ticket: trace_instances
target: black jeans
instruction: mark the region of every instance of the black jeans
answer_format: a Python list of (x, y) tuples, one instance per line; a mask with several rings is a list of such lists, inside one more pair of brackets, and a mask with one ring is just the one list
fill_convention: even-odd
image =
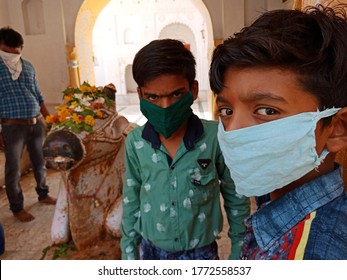
[(37, 185), (36, 186), (36, 191), (40, 200), (46, 197), (48, 193), (48, 187), (46, 184), (46, 170), (42, 147), (45, 135), (45, 126), (42, 119), (39, 119), (35, 125), (2, 124), (2, 131), (5, 147), (4, 149), (6, 162), (5, 163), (5, 178), (6, 192), (10, 205), (11, 212), (20, 212), (23, 208), (24, 200), (22, 190), (20, 185), (21, 167), (21, 158), (23, 150), (26, 144)]

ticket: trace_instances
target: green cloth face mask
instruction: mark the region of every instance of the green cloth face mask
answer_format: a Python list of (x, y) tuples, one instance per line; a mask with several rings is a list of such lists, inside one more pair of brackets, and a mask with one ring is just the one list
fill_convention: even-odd
[(142, 98), (140, 100), (140, 109), (143, 114), (148, 120), (149, 123), (154, 127), (155, 131), (162, 135), (166, 138), (168, 138), (191, 116), (192, 112), (191, 106), (194, 100), (191, 90), (178, 100), (167, 108), (163, 108), (152, 103)]

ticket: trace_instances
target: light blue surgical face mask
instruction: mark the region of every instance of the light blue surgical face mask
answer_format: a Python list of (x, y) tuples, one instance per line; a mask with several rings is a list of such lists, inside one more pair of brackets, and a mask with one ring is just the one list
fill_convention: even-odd
[(312, 170), (318, 167), (329, 152), (325, 149), (319, 157), (316, 152), (315, 128), (317, 123), (320, 119), (328, 117), (335, 114), (340, 109), (336, 108), (332, 108), (319, 112), (313, 112), (303, 113), (258, 125), (231, 131), (225, 131), (221, 122), (219, 124), (217, 137), (227, 166), (230, 170), (231, 176), (235, 183), (237, 193), (247, 196), (260, 196), (266, 194), (283, 187), (300, 178)]

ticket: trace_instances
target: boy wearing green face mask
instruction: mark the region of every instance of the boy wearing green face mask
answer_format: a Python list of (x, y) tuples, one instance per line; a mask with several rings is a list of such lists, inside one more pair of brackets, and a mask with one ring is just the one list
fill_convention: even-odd
[[(192, 112), (191, 106), (198, 95), (198, 83), (195, 79), (195, 60), (192, 54), (180, 41), (169, 39), (153, 41), (144, 47), (136, 54), (133, 64), (133, 76), (138, 85), (141, 111), (149, 121), (143, 126), (135, 129), (128, 135), (126, 143), (126, 169), (123, 192), (123, 213), (121, 246), (123, 259), (219, 259), (216, 239), (223, 225), (220, 201), (220, 192), (223, 196), (225, 208), (230, 226), (229, 233), (232, 242), (230, 258), (238, 258), (244, 234), (243, 220), (249, 215), (249, 199), (236, 193), (217, 141), (217, 122), (201, 120)], [(140, 254), (138, 249), (140, 243)]]
[(342, 167), (335, 163), (335, 154), (347, 147), (347, 20), (346, 6), (331, 8), (322, 6), (310, 7), (303, 11), (295, 10), (279, 10), (266, 12), (250, 25), (228, 39), (214, 50), (210, 71), (210, 84), (217, 97), (217, 105), (220, 116), (218, 138), (226, 163), (229, 168), (238, 193), (248, 196), (260, 196), (262, 201), (269, 194), (270, 199), (261, 204), (258, 210), (246, 220), (247, 232), (242, 249), (242, 258), (254, 260), (265, 259), (269, 260), (314, 259), (347, 260), (347, 198), (342, 177)]

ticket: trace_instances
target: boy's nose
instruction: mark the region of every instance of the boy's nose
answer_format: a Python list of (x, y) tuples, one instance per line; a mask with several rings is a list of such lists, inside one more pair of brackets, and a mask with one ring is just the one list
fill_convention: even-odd
[(172, 103), (170, 98), (166, 97), (161, 97), (160, 102), (160, 107), (165, 108), (169, 107)]
[(234, 114), (231, 118), (227, 118), (229, 119), (223, 121), (224, 130), (226, 131), (230, 131), (248, 127), (248, 126), (252, 126), (251, 125), (247, 120), (246, 118), (242, 116), (238, 116)]

